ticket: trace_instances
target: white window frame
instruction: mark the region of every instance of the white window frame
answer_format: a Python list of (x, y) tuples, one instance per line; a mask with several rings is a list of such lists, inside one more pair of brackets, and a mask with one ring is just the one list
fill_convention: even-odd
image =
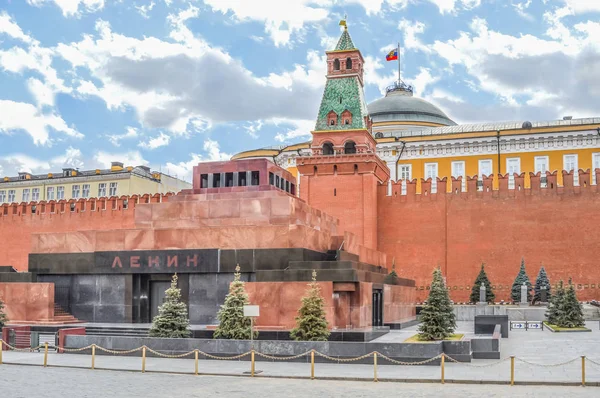
[(55, 196), (55, 194), (54, 187), (47, 187), (46, 194), (46, 199), (47, 201), (54, 200)]
[[(549, 164), (549, 156), (535, 156), (534, 159), (534, 173), (536, 173), (540, 172), (540, 176), (541, 186), (543, 188), (547, 187), (547, 182), (546, 171), (550, 171)], [(542, 168), (538, 167), (538, 162), (542, 160), (545, 164), (545, 170), (542, 170)]]
[(24, 188), (22, 191), (22, 202), (29, 202), (30, 200), (30, 194), (31, 190), (28, 188)]
[(83, 184), (82, 186), (82, 190), (81, 197), (84, 198), (89, 198), (90, 194), (90, 184)]
[(112, 197), (117, 195), (118, 183), (116, 182), (110, 182), (109, 187), (109, 197)]
[[(515, 180), (514, 173), (521, 174), (521, 161), (520, 157), (512, 157), (510, 158), (506, 158), (506, 170), (509, 175), (509, 179), (508, 188), (511, 189), (515, 189)], [(511, 165), (512, 162), (516, 162), (517, 166), (517, 171), (510, 171)]]
[[(563, 155), (563, 170), (568, 171), (574, 170), (573, 171), (573, 182), (574, 186), (578, 186), (579, 184), (579, 176), (578, 169), (579, 171), (578, 160), (578, 155), (576, 154), (567, 154)], [(574, 157), (575, 163), (574, 161), (574, 166), (571, 170), (571, 168), (567, 168), (567, 159), (570, 157)], [(564, 181), (563, 184), (564, 186)]]
[(16, 202), (16, 190), (12, 189), (13, 190), (8, 190), (8, 196), (7, 194), (8, 203), (12, 203)]
[[(478, 160), (478, 175), (477, 190), (479, 191), (483, 191), (483, 174), (487, 177), (494, 174), (493, 173), (493, 160), (491, 159), (482, 159)], [(488, 165), (489, 163), (489, 171), (491, 171), (487, 174), (483, 173), (484, 165)]]
[(38, 188), (32, 188), (32, 201), (39, 201), (40, 189)]
[(64, 186), (58, 186), (57, 189), (56, 194), (57, 200), (60, 200), (65, 199), (65, 191)]
[(105, 197), (106, 195), (106, 183), (99, 183), (98, 186), (98, 198)]
[[(431, 178), (432, 179), (431, 184), (431, 193), (436, 193), (437, 191), (437, 178), (439, 174), (438, 162), (429, 162), (424, 164), (424, 173), (425, 179)], [(428, 175), (428, 167), (430, 166), (434, 166), (435, 168), (435, 175), (433, 176)]]
[[(452, 161), (451, 164), (451, 176), (456, 178), (461, 177), (462, 177), (461, 189), (463, 193), (464, 192), (466, 191), (466, 162), (464, 161)], [(458, 165), (461, 165), (462, 169), (462, 174), (458, 175), (457, 174), (454, 167)]]
[(0, 190), (0, 203), (2, 203), (6, 202), (6, 190)]
[(400, 179), (402, 180), (401, 191), (401, 195), (406, 195), (407, 193), (407, 182), (408, 180), (412, 180), (412, 164), (400, 164), (399, 166), (398, 164), (398, 168)]
[(592, 184), (596, 185), (598, 183), (596, 180), (596, 175), (595, 170), (596, 168), (600, 168), (600, 153), (593, 153), (592, 156), (592, 166), (591, 170), (592, 176)]
[(80, 195), (80, 185), (77, 184), (72, 186), (72, 198), (74, 199), (78, 199)]

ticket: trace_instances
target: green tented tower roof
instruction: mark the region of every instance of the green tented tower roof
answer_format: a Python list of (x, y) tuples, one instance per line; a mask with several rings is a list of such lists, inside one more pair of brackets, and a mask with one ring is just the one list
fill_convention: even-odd
[(336, 46), (335, 51), (349, 50), (353, 50), (356, 49), (353, 42), (347, 29), (344, 29), (344, 30)]

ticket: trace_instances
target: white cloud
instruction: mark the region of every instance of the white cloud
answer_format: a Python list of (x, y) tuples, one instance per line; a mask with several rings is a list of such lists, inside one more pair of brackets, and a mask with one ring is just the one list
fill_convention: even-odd
[(138, 144), (138, 146), (145, 149), (152, 150), (169, 144), (172, 137), (168, 135), (161, 132), (159, 135), (146, 141), (143, 141)]
[(153, 9), (155, 5), (154, 1), (151, 1), (150, 3), (142, 5), (143, 6), (134, 6), (135, 8), (138, 12), (143, 18), (147, 19), (151, 16), (149, 16), (149, 12)]
[(67, 17), (80, 15), (80, 5), (83, 11), (92, 13), (103, 9), (105, 4), (105, 0), (27, 0), (27, 4), (28, 3), (33, 6), (39, 7), (47, 3), (52, 2), (61, 9), (63, 16)]
[(413, 84), (414, 92), (415, 96), (423, 96), (427, 90), (428, 86), (433, 84), (440, 80), (440, 76), (433, 76), (430, 69), (426, 68), (420, 67), (419, 72), (413, 79), (407, 79)]
[(582, 14), (590, 12), (600, 12), (600, 2), (596, 0), (563, 0), (566, 5), (572, 10), (574, 14)]
[(4, 33), (11, 37), (22, 41), (26, 43), (32, 43), (33, 39), (29, 36), (25, 34), (17, 23), (13, 21), (6, 11), (0, 12), (0, 33)]
[(139, 135), (138, 130), (134, 127), (129, 126), (127, 127), (126, 128), (126, 132), (123, 134), (119, 134), (107, 135), (107, 137), (111, 143), (115, 146), (119, 147), (121, 145), (120, 142), (122, 140), (137, 138)]
[(265, 32), (269, 35), (276, 46), (288, 45), (290, 41), (292, 34), (299, 33), (307, 23), (312, 23), (325, 20), (328, 15), (328, 10), (320, 5), (330, 5), (328, 1), (300, 0), (288, 0), (284, 1), (276, 0), (269, 0), (260, 2), (233, 0), (205, 0), (205, 3), (209, 5), (213, 11), (225, 14), (231, 13), (235, 20), (240, 22), (251, 21), (258, 21), (263, 23), (265, 27)]
[(399, 29), (404, 32), (404, 39), (400, 46), (403, 48), (410, 49), (414, 49), (426, 52), (431, 52), (431, 50), (421, 42), (417, 35), (421, 34), (425, 31), (426, 25), (419, 21), (410, 21), (403, 18), (400, 22), (398, 26)]
[(147, 165), (149, 162), (143, 158), (139, 151), (131, 151), (115, 153), (111, 153), (103, 151), (98, 151), (93, 157), (93, 164), (95, 164), (102, 168), (110, 168), (112, 162), (116, 161), (121, 162), (126, 166), (132, 166)]
[(12, 134), (23, 131), (31, 136), (35, 145), (46, 145), (50, 143), (50, 138), (49, 129), (59, 132), (71, 137), (82, 139), (83, 135), (73, 128), (68, 126), (66, 122), (61, 117), (55, 113), (43, 113), (31, 104), (6, 100), (0, 100), (0, 133), (8, 134)]
[(431, 94), (427, 97), (435, 100), (444, 99), (452, 102), (459, 103), (463, 103), (465, 102), (463, 98), (452, 93), (451, 93), (439, 88), (434, 88), (431, 93)]
[(527, 20), (532, 21), (534, 20), (534, 17), (526, 11), (530, 6), (532, 2), (532, 0), (529, 0), (525, 1), (516, 3), (512, 3), (512, 5), (518, 15)]
[(83, 167), (83, 156), (80, 150), (69, 146), (64, 153), (48, 160), (41, 160), (22, 153), (16, 153), (5, 155), (0, 158), (0, 170), (6, 176), (15, 176), (20, 172), (26, 172), (34, 174), (40, 174), (55, 171), (59, 171), (63, 168), (69, 167), (72, 168), (79, 168)]
[(257, 120), (259, 121), (250, 122), (245, 126), (244, 127), (244, 128), (249, 136), (255, 139), (259, 138), (259, 131), (262, 129), (263, 125), (263, 121), (261, 120)]
[(190, 160), (176, 163), (167, 162), (165, 166), (160, 168), (165, 171), (170, 175), (174, 175), (190, 182), (194, 166), (201, 162), (214, 161), (222, 161), (229, 160), (233, 155), (221, 152), (219, 142), (209, 139), (205, 139), (203, 146), (204, 154), (190, 153)]
[(292, 128), (288, 128), (276, 134), (275, 140), (281, 142), (297, 142), (301, 139), (306, 141), (310, 140), (311, 132), (315, 126), (315, 122), (312, 120), (287, 120), (285, 121), (273, 121), (274, 124), (279, 125), (279, 124), (292, 125)]

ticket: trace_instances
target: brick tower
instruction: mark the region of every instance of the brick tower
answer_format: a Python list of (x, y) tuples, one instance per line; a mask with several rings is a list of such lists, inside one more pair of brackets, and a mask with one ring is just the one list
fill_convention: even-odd
[(389, 177), (389, 169), (375, 153), (376, 143), (371, 133), (371, 122), (364, 97), (363, 84), (363, 68), (364, 60), (360, 52), (354, 45), (347, 28), (345, 21), (341, 21), (344, 29), (335, 49), (327, 52), (327, 79), (316, 123), (311, 146), (312, 156), (297, 158), (297, 166), (301, 175), (300, 196), (309, 204), (339, 219), (342, 229), (353, 233), (359, 239), (359, 243), (371, 249), (377, 249), (377, 186), (387, 181)]

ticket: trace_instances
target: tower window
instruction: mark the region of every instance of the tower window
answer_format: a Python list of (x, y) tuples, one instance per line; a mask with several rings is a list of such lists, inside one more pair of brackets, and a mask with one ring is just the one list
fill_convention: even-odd
[(341, 105), (342, 103), (342, 98), (340, 95), (339, 102)]
[(350, 123), (349, 119), (345, 119), (344, 122), (345, 125), (349, 125)]
[(330, 125), (333, 126), (335, 125), (335, 120), (330, 120)]
[(335, 59), (333, 65), (334, 70), (339, 71), (340, 69), (340, 63), (339, 59)]
[(347, 154), (356, 154), (356, 146), (354, 141), (349, 141), (345, 143), (344, 148), (344, 153)]
[(327, 124), (331, 126), (335, 126), (337, 123), (338, 116), (335, 111), (331, 110), (327, 115)]
[(333, 144), (328, 142), (323, 144), (323, 155), (333, 155), (334, 153), (333, 148)]
[(346, 63), (346, 70), (351, 70), (352, 68), (352, 60), (351, 58), (347, 58)]

